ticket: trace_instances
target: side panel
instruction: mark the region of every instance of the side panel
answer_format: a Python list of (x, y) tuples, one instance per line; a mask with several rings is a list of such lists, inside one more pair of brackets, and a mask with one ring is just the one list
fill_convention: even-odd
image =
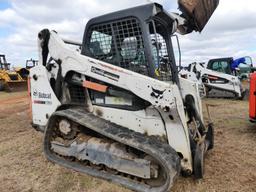
[(32, 111), (33, 123), (36, 125), (42, 126), (46, 126), (48, 119), (52, 113), (56, 111), (57, 107), (60, 106), (60, 103), (52, 89), (48, 79), (47, 71), (45, 67), (41, 65), (35, 67), (30, 70), (30, 75), (31, 95)]
[[(201, 85), (198, 80), (194, 82), (193, 81), (182, 78), (180, 78), (181, 91), (183, 99), (185, 99), (187, 95), (192, 95), (195, 101), (196, 106), (199, 112), (201, 117), (203, 117), (202, 106), (200, 94), (200, 90), (199, 86)], [(203, 87), (203, 84), (202, 85)], [(203, 88), (204, 90), (204, 87)]]
[(181, 111), (172, 111), (171, 114), (165, 112), (159, 108), (149, 107), (145, 110), (137, 111), (131, 111), (109, 108), (104, 107), (94, 106), (94, 114), (102, 118), (110, 121), (117, 124), (128, 128), (137, 132), (151, 136), (157, 136), (163, 140), (168, 140), (168, 142), (178, 153), (182, 154), (183, 158), (181, 161), (183, 171), (184, 170), (188, 170), (192, 171), (192, 162), (188, 129), (184, 129), (182, 125), (186, 123), (185, 115), (184, 113), (182, 100), (177, 101), (177, 107)]
[(254, 74), (251, 74), (250, 81), (250, 90), (249, 105), (249, 116), (252, 121), (256, 121), (256, 93), (255, 95), (256, 91), (256, 73), (252, 73)]
[(161, 137), (162, 139), (166, 140), (166, 134), (165, 125), (159, 113), (156, 109), (152, 107), (148, 107), (147, 109), (139, 111), (131, 111), (118, 109), (103, 107), (97, 106), (92, 107), (94, 108), (93, 113), (98, 116), (113, 123), (115, 123), (124, 127), (126, 127), (137, 132), (148, 135), (157, 135)]

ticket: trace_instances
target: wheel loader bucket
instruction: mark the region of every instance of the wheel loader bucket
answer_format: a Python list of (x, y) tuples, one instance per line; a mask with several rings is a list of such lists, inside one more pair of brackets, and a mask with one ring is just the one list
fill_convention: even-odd
[(207, 23), (211, 17), (213, 13), (217, 7), (219, 3), (219, 0), (178, 0), (179, 6), (180, 9), (185, 17), (189, 22), (189, 24), (192, 29), (193, 30), (201, 32), (204, 28)]
[(23, 91), (27, 90), (27, 78), (25, 78), (23, 79), (20, 74), (15, 71), (0, 70), (0, 90), (1, 90), (9, 92)]
[(27, 82), (25, 81), (13, 81), (9, 82), (6, 82), (4, 86), (4, 90), (8, 92), (16, 92), (23, 91), (27, 90)]

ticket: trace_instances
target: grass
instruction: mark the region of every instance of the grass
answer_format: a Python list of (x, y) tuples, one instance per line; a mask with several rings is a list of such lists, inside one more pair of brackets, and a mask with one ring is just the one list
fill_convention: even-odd
[(73, 173), (70, 171), (65, 171), (64, 173), (60, 174), (55, 185), (55, 191), (58, 192), (66, 192), (73, 188), (75, 183), (75, 178), (74, 173)]
[[(80, 174), (52, 163), (47, 160), (43, 154), (42, 143), (43, 134), (37, 132), (31, 128), (27, 113), (19, 113), (24, 111), (24, 107), (28, 106), (28, 101), (20, 97), (26, 96), (27, 92), (11, 93), (0, 92), (0, 99), (13, 100), (16, 102), (0, 102), (0, 113), (4, 114), (0, 120), (0, 160), (0, 191), (7, 192), (26, 191), (51, 192), (49, 191), (64, 192), (130, 192), (130, 191), (118, 185), (92, 177), (88, 175)], [(179, 177), (172, 189), (172, 192), (217, 192), (236, 191), (243, 192), (256, 190), (256, 165), (255, 161), (256, 153), (256, 124), (249, 123), (248, 116), (248, 102), (244, 101), (215, 99), (206, 99), (204, 102), (204, 114), (207, 118), (205, 106), (205, 103), (216, 105), (216, 107), (212, 107), (210, 111), (215, 127), (215, 148), (207, 154), (205, 165), (206, 170), (204, 179), (199, 182), (192, 177), (187, 178)]]

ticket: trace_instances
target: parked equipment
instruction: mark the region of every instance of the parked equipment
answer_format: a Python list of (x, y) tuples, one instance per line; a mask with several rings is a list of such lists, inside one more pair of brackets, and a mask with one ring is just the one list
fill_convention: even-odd
[(15, 68), (15, 71), (21, 76), (23, 80), (27, 81), (27, 79), (29, 75), (29, 70), (33, 67), (38, 65), (38, 60), (33, 60), (32, 58), (28, 60), (26, 60), (26, 67), (24, 68), (25, 67), (21, 68), (22, 67)]
[(250, 76), (250, 88), (249, 105), (249, 115), (250, 121), (255, 123), (256, 121), (256, 73), (252, 73)]
[(191, 63), (187, 69), (182, 71), (183, 76), (183, 78), (186, 73), (186, 77), (191, 80), (196, 82), (197, 80), (199, 84), (204, 84), (205, 87), (206, 97), (223, 98), (230, 98), (243, 99), (249, 90), (244, 89), (242, 86), (240, 79), (236, 76), (231, 75), (211, 70), (205, 68), (203, 64), (201, 63)]
[(213, 59), (209, 60), (207, 67), (208, 69), (231, 75), (238, 76), (240, 80), (249, 79), (249, 76), (251, 72), (256, 71), (256, 69), (254, 66), (253, 68), (253, 63), (251, 57), (248, 56), (240, 58), (236, 59), (235, 59), (231, 57), (225, 58), (221, 58)]
[(81, 53), (70, 49), (55, 31), (43, 30), (38, 34), (39, 55), (39, 65), (30, 70), (31, 99), (33, 120), (33, 126), (44, 131), (44, 151), (47, 158), (53, 162), (80, 172), (115, 182), (136, 191), (147, 192), (165, 192), (169, 190), (180, 171), (184, 174), (189, 175), (194, 174), (196, 178), (203, 178), (204, 156), (205, 152), (213, 148), (213, 127), (211, 122), (207, 126), (203, 120), (201, 101), (196, 83), (179, 77), (176, 65), (171, 39), (172, 34), (178, 31), (183, 34), (189, 33), (193, 31), (202, 31), (218, 4), (218, 0), (179, 0), (180, 7), (183, 12), (182, 17), (177, 14), (168, 14), (161, 5), (154, 3), (128, 9), (91, 19), (87, 24), (84, 35)]
[(30, 69), (38, 65), (38, 60), (35, 60), (31, 58), (32, 59), (27, 60), (26, 63), (26, 69)]
[(7, 63), (5, 56), (6, 55), (0, 55), (0, 91), (4, 91), (2, 90), (9, 91), (18, 91), (25, 90), (25, 89), (27, 86), (26, 81), (22, 79), (22, 77), (16, 71), (12, 70), (10, 70), (10, 63)]

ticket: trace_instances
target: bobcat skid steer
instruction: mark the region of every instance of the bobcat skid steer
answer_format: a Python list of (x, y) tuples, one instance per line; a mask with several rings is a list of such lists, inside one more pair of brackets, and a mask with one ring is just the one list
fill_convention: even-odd
[(222, 98), (228, 98), (243, 99), (245, 96), (248, 90), (247, 90), (243, 88), (240, 80), (239, 77), (219, 72), (208, 69), (203, 66), (203, 64), (199, 63), (193, 63), (189, 65), (189, 66), (186, 70), (182, 70), (180, 73), (181, 76), (185, 77), (190, 80), (197, 82), (202, 85), (203, 84), (205, 88), (205, 97)]
[[(205, 152), (213, 148), (213, 128), (211, 123), (205, 125), (203, 121), (201, 102), (197, 87), (194, 82), (179, 78), (174, 56), (171, 40), (171, 35), (177, 31), (183, 34), (202, 30), (218, 4), (217, 0), (198, 0), (186, 5), (183, 1), (179, 1), (181, 10), (183, 10), (183, 17), (176, 14), (168, 14), (161, 5), (153, 3), (120, 11), (91, 19), (86, 25), (81, 51), (74, 51), (70, 49), (55, 31), (43, 30), (38, 34), (39, 54), (39, 65), (30, 70), (30, 86), (33, 126), (44, 131), (44, 151), (46, 156), (50, 161), (71, 169), (120, 184), (132, 190), (144, 192), (167, 192), (180, 172), (187, 175), (194, 174), (196, 178), (203, 178), (204, 156)], [(204, 17), (200, 17), (199, 11), (205, 12)], [(194, 8), (190, 7), (194, 2)]]
[(231, 75), (238, 76), (241, 81), (246, 80), (248, 80), (250, 77), (250, 73), (256, 71), (256, 68), (254, 67), (253, 66), (252, 58), (249, 56), (245, 56), (240, 58), (235, 59), (231, 57), (225, 58), (217, 58), (209, 60), (207, 66), (208, 69), (220, 72)]

